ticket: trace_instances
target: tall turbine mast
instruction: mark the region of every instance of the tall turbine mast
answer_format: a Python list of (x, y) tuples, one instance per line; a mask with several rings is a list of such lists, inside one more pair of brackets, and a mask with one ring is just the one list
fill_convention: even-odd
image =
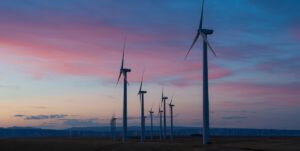
[(116, 121), (117, 117), (116, 119), (115, 115), (113, 115), (110, 122), (111, 128), (111, 136), (113, 141), (116, 141)]
[(171, 123), (171, 138), (170, 136), (171, 140), (172, 142), (174, 139), (174, 135), (173, 120), (173, 109), (175, 105), (171, 103), (173, 103), (173, 95), (172, 98), (169, 104), (170, 109)]
[(140, 86), (138, 93), (139, 97), (140, 95), (141, 110), (141, 140), (140, 138), (141, 143), (143, 143), (145, 139), (145, 123), (144, 108), (144, 94), (148, 92), (143, 90), (142, 89), (143, 81), (144, 73), (144, 71), (142, 77), (141, 81)]
[(166, 139), (167, 135), (167, 130), (166, 125), (167, 127), (166, 122), (166, 100), (169, 98), (166, 96), (164, 96), (163, 91), (162, 89), (162, 99), (163, 107), (164, 119), (163, 123), (164, 121), (164, 128), (163, 139)]
[(209, 47), (209, 48), (214, 55), (216, 56), (216, 54), (212, 47), (211, 46), (207, 38), (207, 35), (209, 35), (213, 34), (213, 30), (209, 29), (204, 29), (202, 28), (203, 20), (204, 4), (204, 0), (202, 2), (202, 4), (201, 15), (199, 27), (195, 37), (190, 48), (187, 53), (185, 58), (187, 58), (188, 55), (192, 48), (193, 48), (199, 37), (201, 34), (201, 36), (203, 40), (203, 130), (202, 134), (203, 138), (203, 144), (208, 144), (210, 143), (209, 138), (209, 105), (208, 78), (208, 70), (207, 47)]
[(125, 38), (123, 48), (123, 52), (121, 66), (120, 71), (117, 82), (116, 86), (117, 86), (122, 75), (123, 75), (124, 79), (124, 82), (123, 87), (124, 87), (123, 91), (124, 89), (123, 96), (124, 94), (123, 99), (123, 141), (124, 143), (127, 142), (128, 138), (127, 133), (127, 87), (128, 83), (127, 78), (127, 73), (132, 71), (128, 68), (124, 68), (124, 57), (126, 45), (126, 36)]
[(159, 115), (160, 123), (159, 121), (160, 124), (160, 140), (164, 139), (163, 138), (162, 125), (162, 113), (163, 111), (161, 109), (161, 103), (159, 103), (159, 111), (158, 109), (159, 113), (158, 111)]
[(151, 140), (153, 140), (153, 113), (154, 113), (152, 109), (153, 109), (153, 104), (150, 111), (149, 110), (150, 117), (151, 131), (151, 136), (150, 134), (151, 138), (150, 136)]

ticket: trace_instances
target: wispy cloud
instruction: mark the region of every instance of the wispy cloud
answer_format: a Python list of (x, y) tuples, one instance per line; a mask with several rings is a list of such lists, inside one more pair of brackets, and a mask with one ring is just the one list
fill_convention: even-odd
[(13, 116), (15, 117), (25, 117), (27, 115), (17, 114), (15, 115)]
[(39, 109), (48, 109), (48, 107), (46, 106), (31, 106), (32, 108)]
[(244, 116), (226, 116), (221, 118), (224, 118), (222, 119), (229, 120), (236, 120), (245, 119), (248, 117)]
[(96, 126), (100, 126), (101, 123), (99, 123), (97, 118), (94, 118), (90, 119), (63, 119), (63, 124), (69, 127), (85, 127)]
[(15, 117), (22, 118), (25, 120), (40, 120), (55, 119), (63, 119), (69, 116), (69, 115), (62, 114), (58, 114), (42, 115), (28, 115), (16, 114)]

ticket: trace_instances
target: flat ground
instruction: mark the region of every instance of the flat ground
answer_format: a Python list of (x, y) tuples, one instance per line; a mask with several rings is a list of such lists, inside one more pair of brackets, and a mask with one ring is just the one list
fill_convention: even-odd
[(201, 143), (201, 138), (193, 137), (189, 138), (178, 138), (173, 142), (147, 142), (143, 144), (139, 143), (138, 140), (131, 140), (126, 144), (119, 142), (113, 142), (108, 139), (98, 138), (56, 138), (12, 139), (0, 139), (0, 151), (300, 151), (300, 137), (232, 137), (220, 137), (212, 138), (212, 144), (203, 146)]

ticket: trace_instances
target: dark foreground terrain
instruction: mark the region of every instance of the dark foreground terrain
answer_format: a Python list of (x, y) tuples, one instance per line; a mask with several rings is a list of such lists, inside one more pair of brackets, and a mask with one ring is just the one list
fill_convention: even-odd
[(270, 138), (262, 137), (252, 137), (248, 138), (244, 137), (218, 137), (212, 139), (213, 144), (205, 146), (201, 145), (201, 139), (194, 137), (192, 138), (177, 138), (175, 142), (147, 142), (143, 144), (140, 143), (136, 140), (131, 140), (128, 144), (124, 144), (120, 142), (113, 142), (107, 139), (99, 138), (55, 138), (13, 139), (0, 139), (0, 151), (300, 151), (300, 137), (274, 137)]

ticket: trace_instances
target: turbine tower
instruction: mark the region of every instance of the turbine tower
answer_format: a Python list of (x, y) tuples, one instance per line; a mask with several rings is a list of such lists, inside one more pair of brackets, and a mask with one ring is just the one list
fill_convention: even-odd
[(174, 139), (174, 135), (173, 131), (174, 133), (173, 126), (173, 107), (176, 105), (172, 104), (173, 102), (173, 96), (169, 104), (170, 110), (170, 114), (171, 118), (170, 116), (171, 120), (171, 138), (170, 136), (171, 140), (172, 142)]
[(148, 92), (143, 90), (142, 89), (143, 81), (144, 73), (144, 71), (142, 77), (141, 81), (140, 86), (138, 93), (139, 97), (140, 95), (141, 110), (141, 140), (140, 138), (141, 143), (143, 143), (145, 139), (145, 123), (144, 108), (144, 94)]
[(128, 85), (127, 77), (127, 73), (132, 71), (128, 68), (124, 68), (124, 56), (126, 44), (126, 36), (125, 38), (123, 48), (123, 52), (121, 65), (120, 72), (118, 78), (118, 80), (116, 86), (117, 86), (122, 75), (123, 75), (124, 79), (124, 87), (123, 91), (124, 89), (123, 96), (124, 94), (123, 99), (123, 141), (124, 143), (127, 142), (128, 138), (127, 137), (127, 83)]
[(154, 113), (152, 109), (153, 108), (153, 104), (150, 111), (149, 110), (150, 118), (151, 130), (151, 134), (150, 137), (151, 135), (151, 140), (153, 140), (153, 113)]
[(159, 110), (158, 110), (160, 121), (160, 140), (164, 139), (163, 138), (162, 125), (162, 114), (163, 110), (161, 110), (161, 103), (159, 103)]
[(209, 144), (209, 120), (209, 105), (208, 78), (208, 70), (207, 47), (209, 47), (209, 48), (214, 55), (216, 56), (216, 54), (212, 47), (211, 46), (207, 38), (207, 35), (209, 35), (213, 34), (213, 30), (209, 29), (206, 29), (202, 28), (203, 21), (204, 1), (204, 0), (202, 2), (202, 6), (200, 22), (199, 28), (194, 39), (190, 48), (187, 53), (185, 58), (187, 58), (188, 55), (192, 48), (193, 48), (199, 37), (200, 36), (202, 37), (203, 41), (203, 130), (202, 134), (203, 136), (203, 144)]
[(167, 101), (168, 97), (164, 96), (163, 91), (162, 89), (162, 100), (163, 106), (164, 118), (164, 122), (163, 120), (164, 124), (164, 128), (163, 139), (166, 139), (167, 135), (166, 122), (166, 99)]
[(111, 136), (113, 141), (116, 141), (116, 121), (117, 117), (116, 119), (115, 115), (113, 115), (110, 122), (111, 130)]

